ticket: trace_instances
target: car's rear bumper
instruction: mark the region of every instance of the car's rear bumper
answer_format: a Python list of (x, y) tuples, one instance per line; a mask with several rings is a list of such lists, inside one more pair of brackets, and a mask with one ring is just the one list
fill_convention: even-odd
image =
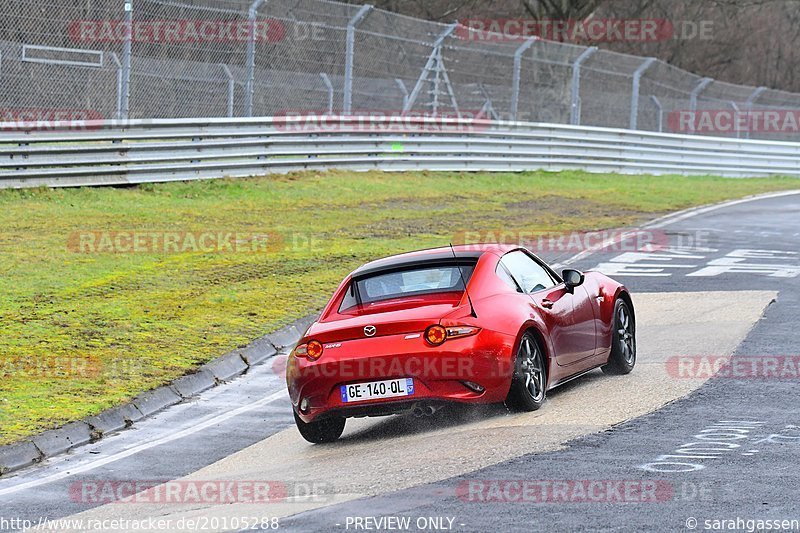
[[(438, 347), (429, 346), (421, 337), (409, 338), (405, 335), (358, 339), (344, 342), (338, 347), (326, 348), (321, 358), (315, 362), (290, 356), (287, 367), (287, 382), (291, 399), (296, 412), (306, 423), (325, 416), (376, 416), (410, 410), (416, 404), (434, 404), (444, 402), (475, 403), (493, 403), (503, 401), (508, 393), (513, 373), (513, 356), (516, 339), (512, 336), (482, 329), (477, 335), (458, 339), (451, 339)], [(400, 378), (414, 378), (414, 394), (409, 396), (344, 403), (339, 389), (343, 385)], [(476, 391), (467, 386), (465, 382), (477, 384), (485, 390)], [(306, 400), (307, 408), (300, 410), (301, 400)]]

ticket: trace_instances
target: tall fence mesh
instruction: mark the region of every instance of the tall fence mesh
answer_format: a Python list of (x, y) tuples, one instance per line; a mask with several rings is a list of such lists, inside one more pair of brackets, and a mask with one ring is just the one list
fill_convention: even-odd
[[(0, 29), (0, 122), (77, 111), (89, 117), (113, 119), (270, 116), (288, 113), (404, 113), (491, 118), (780, 140), (800, 140), (800, 125), (792, 129), (792, 121), (800, 115), (800, 94), (716, 82), (648, 58), (538, 39), (512, 39), (480, 32), (456, 23), (450, 25), (424, 21), (372, 8), (321, 0), (4, 0)], [(731, 117), (751, 119), (760, 113), (760, 125), (737, 126)]]

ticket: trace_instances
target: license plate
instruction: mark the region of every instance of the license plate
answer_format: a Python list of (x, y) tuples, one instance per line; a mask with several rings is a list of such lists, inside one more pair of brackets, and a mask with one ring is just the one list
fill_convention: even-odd
[(403, 378), (365, 383), (345, 385), (341, 386), (341, 397), (343, 403), (349, 403), (377, 399), (411, 396), (414, 394), (414, 384), (412, 378)]

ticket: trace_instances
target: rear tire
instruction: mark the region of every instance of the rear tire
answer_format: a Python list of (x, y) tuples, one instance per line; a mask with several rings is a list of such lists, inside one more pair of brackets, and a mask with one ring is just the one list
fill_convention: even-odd
[(299, 431), (303, 438), (309, 442), (317, 444), (334, 442), (342, 435), (346, 422), (346, 418), (338, 417), (326, 418), (321, 420), (308, 423), (302, 421), (295, 411), (294, 415), (296, 424)]
[(511, 387), (506, 402), (510, 409), (520, 411), (536, 411), (544, 404), (546, 396), (546, 367), (542, 349), (532, 333), (525, 333), (520, 342), (515, 362), (515, 369)]
[(624, 375), (630, 373), (634, 368), (636, 360), (635, 317), (628, 304), (622, 299), (618, 299), (615, 304), (612, 337), (612, 348), (608, 363), (600, 368), (604, 373), (610, 375)]

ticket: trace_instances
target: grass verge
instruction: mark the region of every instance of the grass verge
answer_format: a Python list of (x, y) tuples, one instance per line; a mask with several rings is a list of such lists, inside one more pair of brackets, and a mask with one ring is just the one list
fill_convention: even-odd
[[(504, 230), (560, 232), (629, 226), (671, 211), (769, 191), (798, 188), (798, 180), (783, 178), (745, 180), (710, 177), (639, 177), (576, 172), (498, 174), (305, 172), (275, 177), (106, 188), (0, 191), (0, 434), (2, 445), (122, 403), (141, 391), (161, 385), (226, 352), (320, 307), (346, 272), (368, 260), (411, 249), (448, 244), (459, 231)], [(192, 241), (189, 237), (220, 232), (271, 236), (267, 246), (264, 240), (229, 249)], [(154, 252), (151, 233), (164, 238), (165, 233), (180, 232), (176, 246)], [(144, 235), (139, 251), (123, 251), (126, 242), (112, 242), (127, 231)]]

